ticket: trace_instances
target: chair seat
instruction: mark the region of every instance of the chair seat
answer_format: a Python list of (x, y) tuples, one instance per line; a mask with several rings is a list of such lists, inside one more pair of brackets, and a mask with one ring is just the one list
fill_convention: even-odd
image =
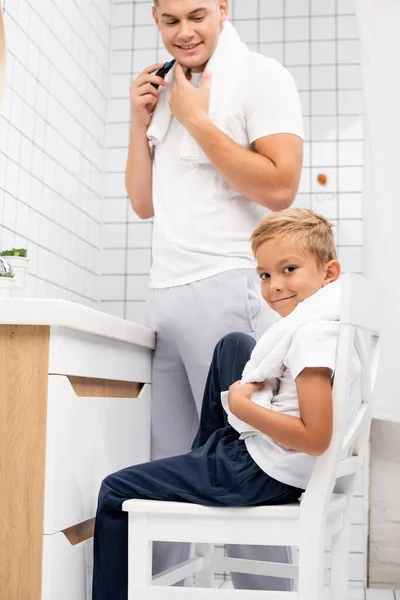
[[(124, 511), (134, 513), (138, 515), (173, 516), (213, 517), (235, 519), (235, 517), (246, 517), (246, 519), (288, 519), (295, 520), (299, 519), (301, 501), (299, 502), (282, 505), (272, 505), (252, 507), (226, 508), (219, 508), (190, 503), (161, 501), (155, 501), (135, 499), (124, 502), (122, 507)], [(328, 505), (328, 514), (334, 513), (344, 508), (346, 504), (346, 495), (337, 493), (332, 495)]]
[[(213, 544), (250, 544), (298, 546), (301, 538), (300, 517), (301, 502), (283, 505), (233, 508), (217, 508), (188, 503), (161, 501), (135, 500), (124, 501), (122, 508), (129, 513), (129, 519), (146, 519), (149, 539), (159, 541), (208, 543)], [(342, 525), (342, 514), (346, 506), (346, 496), (341, 494), (333, 494), (327, 508), (327, 526), (330, 531), (338, 531)]]

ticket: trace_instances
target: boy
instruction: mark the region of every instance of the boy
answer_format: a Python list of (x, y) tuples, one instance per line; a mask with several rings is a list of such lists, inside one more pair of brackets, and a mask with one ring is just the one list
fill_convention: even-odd
[[(256, 341), (245, 333), (232, 333), (221, 339), (215, 349), (205, 389), (199, 430), (189, 453), (128, 468), (107, 477), (101, 487), (95, 528), (93, 600), (127, 600), (127, 515), (120, 509), (124, 500), (134, 498), (190, 502), (213, 506), (247, 506), (290, 503), (298, 499), (307, 486), (315, 459), (329, 447), (332, 430), (332, 376), (334, 372), (339, 329), (339, 314), (329, 306), (323, 309), (331, 316), (320, 321), (314, 312), (308, 316), (304, 310), (308, 303), (327, 297), (325, 288), (337, 281), (340, 274), (340, 265), (337, 261), (331, 223), (309, 209), (291, 209), (272, 214), (262, 221), (252, 235), (252, 245), (261, 282), (262, 297), (283, 318), (268, 330), (252, 353)], [(284, 331), (286, 326), (294, 329), (288, 349), (283, 356), (281, 374), (273, 381), (253, 383), (240, 383), (244, 368), (251, 364), (260, 345), (272, 339), (278, 327)], [(254, 398), (268, 387), (272, 393), (269, 409), (257, 404)], [(228, 390), (228, 417), (221, 404), (221, 393)], [(243, 423), (245, 433), (241, 434), (229, 422)], [(295, 319), (300, 319), (297, 329)]]

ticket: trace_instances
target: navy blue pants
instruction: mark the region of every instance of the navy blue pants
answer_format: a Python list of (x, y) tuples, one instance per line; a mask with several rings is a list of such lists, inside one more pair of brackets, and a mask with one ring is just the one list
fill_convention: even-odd
[(239, 435), (228, 423), (220, 399), (221, 391), (227, 390), (231, 384), (240, 379), (244, 366), (248, 360), (255, 343), (253, 338), (243, 333), (232, 333), (221, 339), (215, 349), (205, 388), (199, 429), (190, 452), (186, 454), (167, 458), (127, 468), (109, 476), (103, 481), (100, 491), (95, 525), (94, 548), (93, 600), (127, 600), (127, 514), (120, 509), (125, 500), (134, 498), (167, 501), (189, 502), (218, 507), (250, 506), (289, 503), (298, 499), (303, 491), (274, 480), (262, 471), (247, 452), (244, 441), (239, 439)]

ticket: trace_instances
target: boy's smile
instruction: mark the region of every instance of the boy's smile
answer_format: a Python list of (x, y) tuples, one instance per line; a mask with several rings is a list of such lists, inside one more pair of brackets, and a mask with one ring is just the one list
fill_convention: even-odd
[(256, 252), (257, 270), (261, 279), (261, 291), (263, 297), (270, 307), (282, 317), (289, 315), (296, 307), (302, 301), (313, 294), (326, 285), (336, 280), (340, 274), (340, 265), (338, 261), (332, 260), (322, 265), (318, 265), (316, 257), (311, 253), (303, 250), (295, 241), (287, 240), (269, 240), (260, 245)]

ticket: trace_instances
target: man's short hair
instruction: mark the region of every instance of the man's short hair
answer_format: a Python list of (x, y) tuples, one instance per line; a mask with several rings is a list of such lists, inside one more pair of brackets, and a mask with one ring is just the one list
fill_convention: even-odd
[(260, 222), (251, 237), (252, 248), (254, 255), (262, 244), (270, 240), (283, 241), (292, 241), (298, 245), (300, 250), (311, 253), (315, 256), (318, 266), (337, 259), (335, 244), (332, 229), (334, 225), (321, 215), (310, 209), (302, 208), (292, 208), (283, 211), (270, 213), (264, 220)]
[(153, 0), (154, 5), (158, 6), (159, 4), (159, 0)]

